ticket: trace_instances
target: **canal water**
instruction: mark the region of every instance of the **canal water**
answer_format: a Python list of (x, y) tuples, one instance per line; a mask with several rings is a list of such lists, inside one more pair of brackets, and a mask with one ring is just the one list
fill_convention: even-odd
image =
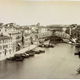
[[(44, 79), (51, 78), (60, 78), (56, 75), (54, 75), (58, 73), (55, 72), (57, 66), (58, 67), (62, 62), (62, 60), (63, 62), (66, 58), (68, 62), (68, 60), (73, 60), (75, 62), (76, 59), (78, 61), (79, 60), (77, 56), (76, 58), (74, 54), (75, 50), (75, 46), (73, 45), (71, 45), (63, 43), (58, 43), (57, 45), (56, 43), (54, 48), (44, 48), (46, 52), (44, 53), (39, 54), (35, 54), (35, 56), (33, 57), (23, 59), (25, 60), (21, 62), (17, 61), (9, 61), (5, 60), (0, 62), (0, 79), (42, 79), (46, 78)], [(79, 64), (77, 62), (77, 68)], [(63, 79), (65, 77), (61, 75)], [(66, 70), (66, 74), (67, 76), (67, 72)], [(74, 76), (71, 78), (75, 78)], [(63, 75), (65, 74), (63, 73), (62, 73)], [(65, 78), (67, 78), (66, 76)], [(75, 68), (76, 70), (76, 67)]]

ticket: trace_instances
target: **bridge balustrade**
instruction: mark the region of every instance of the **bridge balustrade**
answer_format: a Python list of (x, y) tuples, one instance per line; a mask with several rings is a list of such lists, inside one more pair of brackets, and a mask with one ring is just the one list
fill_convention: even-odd
[(56, 36), (60, 37), (61, 38), (65, 38), (70, 39), (70, 35), (66, 33), (56, 31), (54, 34)]

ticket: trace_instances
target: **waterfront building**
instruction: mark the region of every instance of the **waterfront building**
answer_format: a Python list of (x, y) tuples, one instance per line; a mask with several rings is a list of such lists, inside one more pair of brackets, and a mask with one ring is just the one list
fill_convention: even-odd
[(12, 45), (13, 48), (13, 51), (14, 53), (19, 50), (21, 49), (22, 41), (22, 34), (21, 30), (22, 28), (18, 26), (20, 25), (17, 25), (14, 23), (7, 23), (9, 24), (5, 24), (4, 27), (4, 31), (9, 34), (7, 35), (12, 37), (12, 39), (13, 45), (12, 43), (13, 47)]
[(24, 39), (24, 47), (30, 46), (32, 44), (37, 44), (38, 40), (38, 30), (37, 25), (31, 25), (22, 29), (24, 29), (23, 35)]
[(72, 34), (73, 38), (76, 38), (78, 43), (79, 41), (80, 43), (80, 25), (76, 25), (78, 26), (76, 28), (72, 30)]
[(9, 34), (12, 38), (13, 46), (13, 48), (14, 52), (15, 52), (21, 49), (22, 43), (22, 33), (17, 31), (10, 31)]
[(31, 43), (35, 44), (39, 44), (39, 37), (37, 32), (32, 32), (31, 35)]
[(2, 33), (0, 36), (0, 57), (6, 56), (13, 53), (12, 42), (12, 37), (6, 36), (5, 37)]
[(24, 32), (23, 35), (23, 43), (24, 45), (22, 46), (27, 47), (31, 45), (31, 38), (29, 33)]
[[(20, 50), (20, 47), (22, 43), (22, 34), (21, 31), (17, 30), (14, 24), (13, 23), (9, 23), (4, 25), (3, 24), (0, 26), (0, 34), (3, 34), (4, 36), (12, 37), (12, 48), (13, 48), (13, 51), (15, 53), (17, 50)], [(19, 46), (19, 49), (18, 49)], [(20, 45), (20, 46), (19, 45)]]
[(2, 25), (4, 26), (6, 32), (12, 31), (16, 31), (17, 29), (15, 28), (19, 27), (14, 23), (10, 23)]

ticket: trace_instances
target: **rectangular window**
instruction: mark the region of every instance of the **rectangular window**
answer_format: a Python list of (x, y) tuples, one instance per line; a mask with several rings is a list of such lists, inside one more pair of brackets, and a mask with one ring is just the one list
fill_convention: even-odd
[(6, 40), (4, 40), (4, 43), (6, 43)]
[(6, 43), (8, 43), (8, 39), (7, 38)]
[(0, 42), (1, 44), (1, 39)]
[(1, 40), (1, 43), (3, 43), (3, 40)]
[(9, 47), (10, 49), (10, 44), (8, 45)]
[(7, 39), (7, 42), (9, 42), (9, 39)]
[(10, 41), (11, 43), (11, 38)]
[(3, 42), (4, 44), (4, 39)]
[(1, 51), (0, 53), (0, 58), (1, 56)]
[(5, 39), (4, 42), (5, 44)]
[(2, 48), (2, 46), (0, 46), (0, 51)]
[(10, 43), (10, 38), (9, 41)]
[(3, 49), (6, 48), (8, 48), (8, 45), (3, 45)]
[(10, 55), (11, 54), (11, 50), (9, 50)]

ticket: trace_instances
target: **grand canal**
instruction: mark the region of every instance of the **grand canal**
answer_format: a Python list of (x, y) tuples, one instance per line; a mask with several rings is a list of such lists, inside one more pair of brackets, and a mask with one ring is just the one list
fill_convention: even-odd
[(33, 57), (28, 58), (24, 59), (25, 60), (21, 62), (15, 61), (1, 61), (0, 64), (0, 79), (77, 79), (77, 78), (79, 79), (80, 78), (80, 74), (78, 74), (78, 76), (76, 71), (80, 64), (80, 60), (78, 56), (76, 54), (76, 56), (74, 55), (75, 49), (76, 48), (72, 45), (63, 43), (60, 43), (56, 44), (54, 48), (45, 48), (45, 51), (47, 52), (39, 54), (35, 54), (35, 56)]

